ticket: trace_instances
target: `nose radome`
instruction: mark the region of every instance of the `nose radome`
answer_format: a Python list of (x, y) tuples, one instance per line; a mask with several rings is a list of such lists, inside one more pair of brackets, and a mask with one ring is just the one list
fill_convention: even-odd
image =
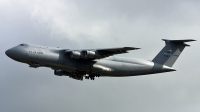
[(8, 50), (6, 50), (5, 53), (8, 57)]
[(10, 49), (9, 49), (5, 51), (5, 53), (9, 58), (11, 54), (11, 53)]

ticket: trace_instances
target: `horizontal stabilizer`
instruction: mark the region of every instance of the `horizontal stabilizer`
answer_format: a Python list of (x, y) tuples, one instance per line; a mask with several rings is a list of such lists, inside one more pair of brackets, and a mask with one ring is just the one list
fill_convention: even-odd
[(163, 41), (168, 42), (177, 43), (178, 45), (178, 43), (182, 44), (186, 46), (190, 46), (190, 45), (183, 43), (186, 42), (196, 41), (197, 40), (190, 39), (178, 40), (174, 40), (162, 39)]

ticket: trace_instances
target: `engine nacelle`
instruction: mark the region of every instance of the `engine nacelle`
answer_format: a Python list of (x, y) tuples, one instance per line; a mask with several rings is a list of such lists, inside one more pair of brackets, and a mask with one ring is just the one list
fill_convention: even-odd
[(86, 51), (85, 53), (85, 57), (88, 58), (95, 58), (96, 54), (94, 51)]
[(54, 74), (58, 76), (64, 76), (62, 75), (66, 76), (69, 76), (70, 74), (70, 73), (63, 70), (56, 70), (55, 69)]
[(81, 52), (76, 51), (72, 51), (70, 55), (70, 57), (76, 59), (80, 59), (81, 55)]

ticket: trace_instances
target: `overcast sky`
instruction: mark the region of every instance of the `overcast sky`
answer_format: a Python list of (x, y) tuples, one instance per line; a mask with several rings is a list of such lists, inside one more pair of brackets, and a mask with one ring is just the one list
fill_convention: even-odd
[[(200, 112), (200, 73), (199, 64), (200, 60), (199, 56), (200, 26), (200, 0), (105, 0), (13, 0), (0, 0), (0, 50), (1, 54), (0, 71), (0, 108), (1, 112), (123, 112)], [(52, 70), (48, 68), (40, 68), (36, 69), (27, 67), (28, 65), (13, 61), (5, 55), (5, 50), (22, 43), (30, 43), (50, 46), (61, 47), (68, 49), (119, 47), (127, 46), (128, 47), (138, 47), (142, 49), (118, 56), (140, 58), (148, 60), (152, 60), (157, 53), (162, 49), (164, 45), (163, 38), (168, 39), (194, 39), (199, 41), (189, 43), (191, 47), (186, 48), (174, 66), (177, 71), (169, 73), (165, 73), (143, 76), (117, 78), (111, 77), (102, 77), (95, 79), (95, 81), (88, 80), (80, 81), (74, 80), (67, 77), (59, 77), (54, 75)]]

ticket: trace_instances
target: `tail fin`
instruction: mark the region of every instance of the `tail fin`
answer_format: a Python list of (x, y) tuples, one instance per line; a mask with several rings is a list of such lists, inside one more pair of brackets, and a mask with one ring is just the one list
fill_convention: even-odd
[(163, 42), (164, 40), (166, 44), (165, 46), (157, 55), (152, 61), (159, 64), (165, 65), (171, 67), (172, 67), (175, 62), (180, 55), (182, 51), (183, 51), (186, 46), (191, 46), (186, 44), (183, 42), (197, 41), (195, 40), (190, 39), (186, 40), (171, 40), (163, 39)]

